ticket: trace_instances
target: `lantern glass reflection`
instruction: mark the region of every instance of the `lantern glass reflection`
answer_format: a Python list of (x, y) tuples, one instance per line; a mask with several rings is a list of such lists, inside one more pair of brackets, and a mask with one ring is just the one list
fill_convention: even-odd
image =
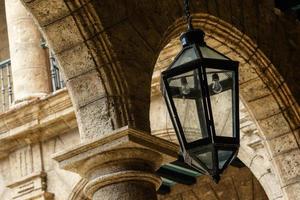
[[(215, 134), (218, 136), (229, 137), (233, 137), (233, 107), (234, 109), (233, 102), (233, 82), (232, 78), (234, 72), (232, 71), (215, 69), (211, 68), (206, 68), (207, 82), (208, 82), (210, 99), (212, 112), (214, 119)], [(218, 84), (220, 84), (221, 90), (216, 92), (214, 89), (214, 87), (216, 80), (216, 76), (218, 79)]]
[[(198, 84), (198, 74), (197, 70), (193, 70), (182, 74), (168, 79), (169, 84), (171, 91), (171, 95), (175, 105), (181, 125), (185, 135), (185, 139), (187, 143), (190, 143), (203, 138), (207, 137), (207, 130), (204, 128), (206, 123), (205, 119), (197, 112), (204, 112), (203, 107), (203, 103), (201, 100), (202, 93), (201, 89)], [(187, 86), (189, 88), (189, 92), (187, 94), (186, 90)], [(196, 109), (200, 106), (200, 110)]]

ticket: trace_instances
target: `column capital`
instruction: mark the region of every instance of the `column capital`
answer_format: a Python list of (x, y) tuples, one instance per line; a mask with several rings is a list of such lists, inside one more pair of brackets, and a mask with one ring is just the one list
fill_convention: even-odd
[(52, 158), (58, 161), (61, 168), (77, 173), (89, 181), (85, 188), (85, 192), (88, 197), (92, 198), (94, 193), (109, 185), (127, 182), (131, 181), (136, 182), (143, 182), (152, 185), (157, 190), (161, 183), (160, 178), (153, 173), (163, 164), (171, 162), (177, 159), (179, 151), (178, 145), (151, 135), (148, 133), (132, 129), (128, 127), (124, 127), (117, 130), (90, 141), (84, 142), (72, 148), (56, 154)]

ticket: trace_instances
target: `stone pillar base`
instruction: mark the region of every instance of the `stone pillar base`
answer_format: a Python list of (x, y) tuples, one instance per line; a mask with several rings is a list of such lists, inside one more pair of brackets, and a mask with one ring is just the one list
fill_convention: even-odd
[(156, 199), (156, 191), (159, 187), (161, 183), (160, 178), (153, 173), (163, 164), (171, 162), (177, 159), (179, 149), (178, 145), (145, 133), (125, 127), (100, 138), (85, 142), (73, 148), (61, 153), (55, 154), (53, 158), (59, 162), (61, 168), (77, 173), (88, 180), (88, 184), (85, 186), (84, 191), (87, 196), (93, 200), (104, 199), (115, 200), (119, 199), (130, 200), (146, 199), (149, 200)]

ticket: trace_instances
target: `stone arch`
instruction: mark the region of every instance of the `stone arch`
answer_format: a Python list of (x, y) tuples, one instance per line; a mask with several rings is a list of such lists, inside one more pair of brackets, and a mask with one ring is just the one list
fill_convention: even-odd
[[(144, 102), (134, 96), (129, 90), (130, 81), (128, 81), (128, 74), (124, 73), (124, 68), (121, 64), (123, 58), (116, 53), (119, 49), (113, 49), (111, 40), (118, 40), (117, 35), (113, 38), (108, 37), (109, 28), (103, 27), (96, 10), (98, 5), (96, 1), (85, 2), (81, 1), (66, 1), (62, 0), (50, 1), (24, 1), (22, 1), (32, 15), (39, 26), (50, 47), (54, 52), (63, 73), (69, 93), (76, 111), (75, 111), (82, 140), (90, 139), (127, 125), (142, 130), (149, 130), (149, 121), (147, 115), (140, 116), (139, 108), (143, 107)], [(150, 78), (146, 79), (150, 83)]]
[[(59, 60), (68, 81), (68, 86), (75, 108), (82, 139), (91, 138), (127, 124), (131, 124), (137, 128), (144, 130), (148, 129), (149, 89), (153, 65), (151, 64), (158, 54), (161, 44), (160, 39), (165, 30), (182, 14), (180, 4), (176, 1), (156, 1), (152, 4), (146, 1), (142, 3), (133, 2), (134, 6), (130, 9), (120, 1), (114, 3), (119, 6), (117, 20), (110, 20), (115, 9), (113, 6), (109, 7), (110, 1), (65, 1), (61, 0), (51, 1), (32, 1), (22, 0), (33, 15), (40, 26)], [(250, 108), (257, 124), (264, 134), (264, 140), (270, 150), (272, 160), (281, 177), (281, 186), (292, 196), (298, 195), (292, 191), (299, 191), (299, 172), (297, 168), (299, 164), (295, 162), (299, 157), (299, 110), (298, 105), (288, 90), (284, 81), (288, 82), (295, 95), (299, 96), (298, 91), (299, 86), (292, 83), (299, 72), (284, 74), (285, 80), (283, 80), (266, 57), (261, 53), (260, 47), (268, 55), (273, 55), (272, 62), (284, 72), (276, 56), (286, 59), (282, 62), (286, 67), (290, 56), (286, 56), (291, 50), (281, 52), (275, 48), (267, 52), (274, 40), (261, 41), (258, 37), (259, 33), (264, 37), (264, 32), (272, 33), (265, 24), (274, 19), (272, 12), (272, 0), (259, 5), (266, 8), (259, 11), (264, 14), (263, 19), (264, 24), (258, 27), (259, 17), (252, 15), (258, 8), (257, 1), (243, 1), (249, 3), (249, 7), (243, 6), (244, 11), (251, 8), (251, 17), (240, 13), (237, 5), (233, 10), (232, 1), (222, 1), (222, 6), (217, 5), (217, 1), (195, 2), (193, 13), (211, 13), (211, 15), (203, 15), (199, 18), (195, 15), (195, 23), (201, 25), (207, 33), (212, 32), (219, 37), (217, 41), (224, 43), (231, 49), (242, 45), (246, 47), (242, 53), (246, 55), (248, 64), (254, 63), (260, 67), (255, 70), (247, 68), (253, 73), (253, 81), (257, 80), (264, 93), (259, 93), (259, 99), (247, 99), (246, 106)], [(176, 35), (183, 30), (183, 22), (179, 20), (167, 32), (165, 42), (172, 36), (172, 33)], [(259, 43), (259, 48), (245, 35), (222, 20), (232, 23)], [(159, 25), (152, 23), (143, 23), (145, 14), (153, 16), (153, 22), (161, 21)], [(255, 111), (264, 100), (270, 102), (262, 112)], [(132, 61), (135, 57), (128, 57), (129, 54), (133, 55), (141, 52), (141, 59), (135, 62), (125, 62)], [(138, 81), (131, 81), (127, 80), (130, 76), (136, 76), (145, 69)], [(235, 23), (240, 18), (235, 16), (241, 16), (247, 22)], [(276, 141), (286, 141), (286, 145), (276, 145)], [(277, 124), (282, 124), (279, 131), (273, 129)], [(281, 47), (287, 48), (283, 40), (279, 40)], [(134, 43), (143, 44), (135, 48), (131, 48)], [(278, 29), (281, 37), (284, 33), (283, 28)], [(249, 84), (246, 90), (251, 91), (253, 84)], [(168, 13), (166, 17), (162, 19), (160, 13)], [(141, 27), (140, 32), (135, 29), (137, 25)], [(252, 97), (251, 93), (243, 96), (248, 98)], [(293, 58), (292, 63), (296, 64), (297, 58)], [(133, 93), (139, 91), (140, 98)], [(298, 40), (292, 42), (297, 46)], [(297, 25), (295, 33), (300, 29)], [(299, 48), (294, 48), (297, 54)], [(213, 14), (220, 18), (213, 18)], [(125, 70), (124, 67), (133, 66), (129, 68)], [(154, 38), (149, 36), (156, 34)], [(216, 5), (209, 5), (212, 2)], [(132, 16), (131, 21), (127, 20)], [(99, 5), (103, 2), (107, 4)], [(135, 35), (131, 38), (127, 36)], [(138, 20), (140, 16), (142, 21)], [(151, 30), (155, 30), (154, 34)]]
[[(182, 15), (182, 2), (170, 0), (161, 1), (135, 0), (129, 2), (121, 0), (113, 1), (100, 1), (90, 0), (71, 1), (57, 0), (53, 1), (43, 0), (21, 0), (33, 15), (38, 23), (56, 54), (66, 77), (69, 81), (68, 88), (77, 111), (77, 117), (82, 138), (90, 138), (125, 125), (129, 125), (135, 128), (149, 131), (149, 120), (148, 115), (150, 94), (149, 89), (153, 67), (161, 47), (161, 39), (169, 26)], [(283, 70), (284, 66), (290, 67), (298, 63), (296, 56), (300, 48), (296, 48), (299, 41), (297, 35), (300, 27), (287, 20), (285, 16), (275, 15), (273, 11), (274, 5), (273, 0), (259, 2), (255, 0), (243, 1), (236, 0), (230, 1), (202, 1), (191, 1), (192, 13), (209, 13), (232, 24), (255, 40), (280, 69), (294, 94), (298, 96), (299, 86), (291, 81), (297, 78), (298, 72), (293, 73), (289, 70)], [(280, 51), (276, 48), (272, 48), (275, 38), (280, 42), (280, 46), (285, 51)], [(295, 30), (285, 34), (285, 27), (294, 27)], [(281, 63), (274, 54), (284, 58)], [(273, 37), (266, 37), (266, 32)], [(271, 34), (274, 30), (277, 34)]]
[[(199, 27), (205, 31), (206, 35), (206, 42), (211, 46), (235, 60), (240, 61), (240, 95), (242, 100), (244, 120), (247, 119), (241, 129), (242, 134), (241, 149), (239, 156), (252, 171), (263, 186), (270, 199), (276, 199), (286, 197), (294, 199), (300, 194), (292, 191), (300, 187), (299, 178), (299, 172), (296, 168), (300, 166), (297, 160), (300, 158), (299, 139), (299, 107), (289, 90), (285, 82), (273, 65), (258, 47), (249, 37), (239, 31), (231, 25), (217, 18), (207, 14), (197, 14), (193, 16), (193, 22), (194, 26)], [(173, 56), (177, 55), (171, 47), (170, 43), (178, 41), (178, 37), (181, 32), (185, 31), (186, 27), (185, 23), (182, 19), (178, 19), (168, 30), (163, 44), (167, 50), (161, 53), (173, 52)], [(152, 83), (152, 93), (158, 92), (159, 85), (155, 79), (159, 79), (159, 74), (162, 66), (155, 66), (160, 67), (158, 71), (154, 71), (154, 83)], [(162, 132), (155, 133), (167, 139), (174, 139), (174, 135), (170, 135), (167, 129), (167, 134)], [(158, 65), (165, 65), (171, 62), (170, 57), (168, 61), (165, 57)]]
[(88, 199), (84, 194), (84, 188), (88, 182), (88, 181), (82, 178), (74, 187), (71, 193), (68, 198), (68, 200), (88, 200)]

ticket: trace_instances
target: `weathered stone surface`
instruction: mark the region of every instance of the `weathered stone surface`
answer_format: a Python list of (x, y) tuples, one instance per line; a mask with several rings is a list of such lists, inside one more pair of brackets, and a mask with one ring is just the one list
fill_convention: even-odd
[[(277, 114), (262, 120), (259, 120), (260, 127), (262, 130), (266, 139), (270, 139), (283, 134), (290, 132), (291, 130), (289, 126), (289, 124), (286, 119), (282, 113), (278, 113), (280, 114)], [(266, 107), (271, 104), (267, 103), (264, 103), (262, 107)]]
[(237, 169), (238, 168), (229, 167), (225, 172), (219, 184), (215, 184), (211, 179), (205, 176), (201, 176), (197, 178), (197, 183), (192, 186), (186, 186), (178, 184), (172, 187), (170, 195), (159, 195), (160, 200), (178, 199), (183, 200), (202, 200), (207, 199), (211, 200), (224, 199), (231, 199), (256, 200), (268, 199), (268, 198), (256, 179), (249, 170), (250, 169), (245, 168)]
[(102, 98), (104, 98), (106, 93), (104, 88), (99, 74), (96, 70), (93, 70), (86, 73), (82, 74), (67, 81), (67, 86), (72, 96), (78, 96), (78, 98), (74, 98), (73, 101), (75, 108), (75, 109), (79, 109), (84, 106)]
[(29, 13), (21, 3), (20, 1), (5, 1), (6, 9), (7, 24), (10, 47), (11, 67), (13, 82), (14, 98), (14, 102), (17, 103), (43, 96), (50, 92), (49, 62), (46, 49), (43, 49), (40, 44), (42, 37), (40, 32)]
[(43, 28), (43, 30), (45, 34), (51, 48), (54, 52), (58, 54), (65, 50), (72, 48), (82, 43), (83, 42), (83, 38), (82, 38), (74, 20), (72, 16), (69, 16), (57, 21), (56, 23), (50, 24), (47, 26)]
[(297, 149), (298, 147), (297, 140), (296, 142), (295, 135), (292, 133), (288, 133), (281, 136), (280, 136), (270, 140), (269, 144), (271, 151), (272, 152), (274, 156), (287, 152), (291, 150)]
[(289, 199), (294, 200), (295, 200), (299, 199), (300, 193), (300, 186), (299, 182), (295, 182), (297, 183), (292, 184), (287, 187), (284, 188), (284, 190)]
[(79, 109), (77, 115), (78, 124), (81, 135), (81, 139), (84, 140), (91, 139), (102, 135), (113, 130), (112, 121), (111, 117), (109, 114), (109, 103), (110, 105), (109, 99), (106, 98), (108, 97), (104, 97), (102, 98), (84, 106), (80, 108)]
[[(118, 199), (122, 198), (129, 200), (150, 198), (151, 199), (156, 199), (155, 191), (160, 185), (160, 178), (152, 173), (163, 163), (167, 163), (177, 158), (178, 152), (178, 146), (172, 143), (126, 127), (124, 128), (107, 134), (104, 136), (81, 144), (61, 153), (54, 155), (54, 159), (59, 162), (61, 168), (77, 173), (89, 180), (88, 184), (85, 187), (85, 192), (88, 197), (94, 199), (106, 198), (107, 199)], [(132, 192), (124, 194), (125, 188), (133, 188)], [(138, 183), (141, 187), (137, 187)]]
[(247, 104), (248, 105), (256, 120), (266, 119), (267, 118), (271, 116), (280, 112), (280, 110), (279, 106), (272, 95), (268, 95), (268, 96), (258, 99), (252, 101)]
[[(91, 53), (84, 42), (82, 44), (68, 50), (64, 51), (61, 53), (56, 55), (56, 56), (59, 60), (60, 66), (65, 66), (62, 69), (65, 78), (65, 82), (72, 78), (78, 76), (94, 69), (95, 69), (95, 63), (91, 54)], [(79, 54), (77, 53), (80, 52)]]
[(1, 1), (0, 4), (0, 25), (1, 23), (0, 30), (0, 42), (1, 40), (0, 47), (0, 61), (5, 61), (3, 60), (9, 59), (9, 46), (8, 41), (7, 26), (6, 21), (5, 4), (4, 6), (5, 1)]
[(53, 0), (49, 1), (45, 0), (36, 0), (34, 1), (29, 1), (27, 5), (38, 22), (41, 27), (42, 25), (42, 27), (61, 19), (69, 14), (69, 10), (68, 8), (63, 0)]
[(253, 79), (258, 78), (258, 76), (255, 70), (252, 66), (247, 63), (243, 64), (239, 67), (240, 72), (239, 75), (239, 83), (242, 84), (245, 82), (246, 82)]
[[(119, 199), (126, 200), (147, 199), (152, 200), (156, 200), (157, 198), (155, 188), (151, 184), (141, 181), (142, 182), (136, 181), (131, 181), (129, 182), (123, 182), (110, 185), (107, 186), (95, 192), (92, 199), (95, 200), (109, 199), (112, 200), (121, 200)], [(116, 191), (114, 192), (111, 191)]]
[(257, 78), (240, 85), (240, 89), (241, 93), (242, 94), (245, 101), (249, 101), (264, 97), (270, 94), (271, 94), (269, 89), (268, 89), (266, 84), (259, 78)]
[(300, 150), (298, 149), (280, 155), (275, 158), (275, 161), (278, 165), (280, 176), (282, 183), (283, 186), (286, 186), (292, 183), (299, 182), (300, 174)]
[[(182, 5), (176, 1), (169, 0), (153, 2), (141, 2), (137, 0), (125, 4), (123, 0), (115, 1), (94, 1), (92, 5), (86, 1), (73, 1), (23, 0), (28, 6), (40, 24), (49, 24), (45, 29), (45, 34), (50, 44), (55, 49), (56, 53), (70, 50), (75, 57), (59, 58), (61, 63), (66, 59), (62, 67), (69, 65), (70, 76), (74, 76), (89, 68), (90, 64), (89, 50), (85, 47), (72, 51), (74, 46), (80, 46), (84, 40), (101, 30), (104, 37), (94, 38), (98, 40), (93, 50), (101, 49), (95, 59), (99, 63), (110, 64), (100, 69), (107, 85), (113, 91), (107, 95), (117, 95), (121, 104), (111, 100), (96, 103), (88, 109), (78, 112), (79, 126), (85, 125), (86, 131), (90, 127), (95, 127), (87, 133), (95, 136), (102, 130), (107, 128), (105, 123), (108, 118), (113, 122), (118, 118), (122, 118), (122, 124), (134, 123), (141, 127), (147, 127), (148, 119), (150, 82), (153, 63), (161, 48), (161, 41), (166, 42), (176, 34), (176, 38), (186, 26), (183, 20), (176, 20), (182, 16)], [(267, 86), (271, 86), (275, 93), (284, 93), (275, 89), (285, 81), (292, 90), (296, 100), (299, 101), (299, 86), (296, 81), (300, 71), (295, 70), (299, 62), (299, 27), (293, 19), (289, 18), (288, 14), (274, 15), (274, 1), (269, 0), (261, 2), (251, 0), (244, 2), (234, 0), (229, 2), (223, 7), (224, 1), (192, 2), (192, 11), (194, 23), (212, 35), (217, 35), (214, 39), (221, 41), (223, 53), (242, 62), (240, 79), (245, 85), (247, 91), (241, 95), (257, 123), (259, 131), (250, 131), (245, 129), (242, 136), (243, 150), (247, 151), (244, 157), (253, 172), (260, 180), (262, 185), (266, 188), (276, 182), (273, 168), (270, 168), (269, 161), (273, 159), (273, 153), (269, 158), (265, 147), (269, 142), (275, 152), (287, 153), (290, 142), (291, 136), (286, 138), (282, 135), (285, 131), (290, 132), (286, 122), (294, 129), (299, 128), (299, 121), (295, 120), (293, 112), (284, 112), (285, 120), (272, 118), (288, 107), (285, 102), (296, 102), (290, 100), (291, 96), (286, 93), (282, 96), (273, 93), (274, 98), (263, 98), (265, 94), (265, 85), (258, 84), (262, 90), (253, 93), (256, 83), (250, 81), (260, 76), (259, 83), (264, 79)], [(73, 122), (67, 123), (69, 116), (62, 111), (48, 116), (42, 111), (34, 114), (43, 116), (41, 122), (44, 127), (40, 127), (38, 118), (31, 116), (24, 116), (6, 120), (0, 122), (1, 130), (15, 129), (0, 136), (6, 137), (10, 134), (20, 133), (33, 136), (27, 138), (35, 138), (39, 135), (44, 135), (45, 130), (52, 129), (48, 135), (60, 134), (61, 131), (77, 125)], [(72, 12), (73, 16), (62, 19), (67, 11), (64, 2), (69, 6), (71, 12), (80, 7), (80, 3), (87, 5), (82, 9)], [(286, 189), (286, 195), (295, 193), (297, 199), (298, 186), (291, 183)], [(190, 193), (186, 193), (174, 195), (172, 199), (195, 198)], [(65, 197), (59, 188), (64, 184), (57, 184), (54, 189), (59, 190), (57, 198), (67, 199), (66, 195), (70, 190), (66, 190)], [(19, 144), (19, 140), (1, 143), (1, 148)], [(211, 191), (204, 192), (208, 195), (202, 195), (208, 199), (217, 199), (216, 195)], [(272, 62), (281, 74), (270, 72), (268, 66)], [(267, 193), (276, 193), (271, 199), (284, 198), (272, 190), (265, 189)], [(74, 63), (68, 60), (76, 57), (86, 61), (86, 65), (74, 59)], [(54, 171), (52, 177), (66, 177), (62, 180), (68, 180), (68, 176), (58, 175)], [(262, 58), (260, 54), (260, 48), (270, 60)], [(92, 94), (90, 99), (86, 94), (84, 98), (88, 102), (96, 96)], [(266, 132), (272, 141), (263, 141)], [(104, 124), (97, 122), (97, 118), (101, 119), (104, 113)], [(219, 18), (207, 15), (197, 14), (208, 12)], [(279, 137), (284, 142), (283, 146), (278, 145)], [(234, 24), (238, 24), (239, 31), (234, 30)], [(50, 145), (54, 146), (60, 142), (58, 140)], [(203, 189), (197, 191), (207, 189), (207, 184), (203, 184)], [(112, 112), (107, 119), (107, 110)], [(108, 126), (110, 130), (119, 126)], [(288, 166), (290, 162), (284, 162), (283, 166)], [(75, 98), (82, 100), (79, 93)], [(258, 44), (253, 43), (249, 38), (254, 39)], [(160, 134), (164, 132), (160, 125)], [(53, 186), (59, 180), (53, 180)], [(39, 141), (30, 139), (26, 142)], [(167, 129), (165, 136), (170, 135)], [(223, 20), (229, 22), (233, 24), (226, 24)], [(25, 142), (22, 135), (21, 143)], [(294, 135), (299, 138), (299, 132)], [(4, 193), (4, 199), (9, 199)], [(275, 167), (279, 163), (274, 161)], [(221, 11), (228, 10), (227, 14)], [(127, 61), (134, 58), (136, 61)], [(257, 101), (253, 100), (257, 98), (262, 98)], [(62, 119), (58, 118), (64, 113)], [(144, 47), (150, 47), (149, 51)], [(85, 66), (80, 69), (79, 65)], [(166, 63), (172, 59), (168, 58)], [(278, 158), (283, 159), (279, 154)]]

